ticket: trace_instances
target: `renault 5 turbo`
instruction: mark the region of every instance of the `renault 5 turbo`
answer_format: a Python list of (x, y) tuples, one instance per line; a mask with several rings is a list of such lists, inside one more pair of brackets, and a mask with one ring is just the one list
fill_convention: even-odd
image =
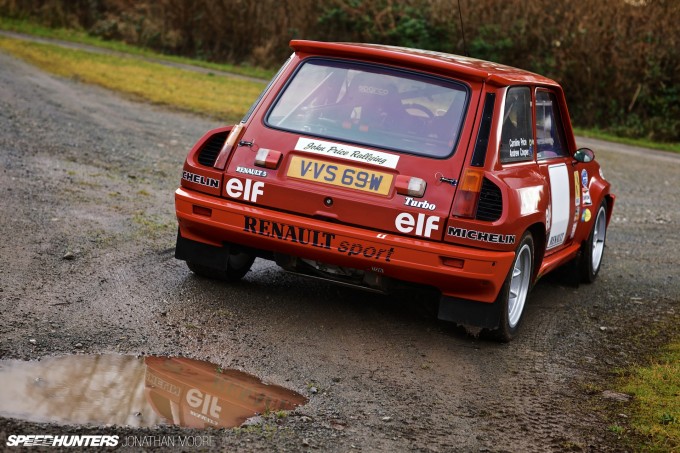
[(439, 318), (467, 326), (487, 329), (502, 341), (510, 341), (518, 331), (529, 292), (538, 278), (566, 263), (574, 262), (583, 281), (593, 282), (601, 268), (607, 229), (615, 199), (591, 149), (577, 148), (563, 91), (558, 83), (540, 75), (490, 62), (437, 52), (368, 44), (332, 43), (292, 40), (293, 53), (240, 122), (208, 131), (188, 153), (175, 199), (179, 228), (175, 253), (195, 274), (225, 281), (241, 280), (257, 257), (272, 260), (287, 271), (386, 293), (405, 284), (435, 288), (439, 295)]

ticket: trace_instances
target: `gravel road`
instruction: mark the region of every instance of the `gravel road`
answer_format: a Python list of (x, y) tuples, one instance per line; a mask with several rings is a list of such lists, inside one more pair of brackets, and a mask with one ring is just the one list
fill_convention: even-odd
[[(391, 299), (289, 275), (270, 264), (259, 260), (241, 284), (217, 284), (194, 276), (172, 256), (176, 231), (173, 197), (186, 151), (205, 131), (221, 124), (129, 100), (104, 90), (48, 75), (0, 52), (0, 308), (0, 358), (31, 360), (57, 355), (113, 353), (189, 357), (244, 371), (303, 394), (310, 400), (286, 417), (267, 417), (248, 429), (209, 430), (222, 450), (423, 451), (620, 451), (627, 448), (608, 425), (626, 425), (627, 404), (608, 400), (602, 392), (613, 388), (613, 370), (639, 363), (680, 325), (680, 209), (680, 157), (584, 139), (595, 151), (617, 197), (601, 276), (593, 285), (572, 285), (566, 272), (542, 279), (533, 290), (520, 337), (510, 344), (496, 344), (436, 320), (433, 300), (407, 293)], [(0, 442), (9, 435), (71, 432), (128, 435), (196, 433), (182, 428), (67, 427), (0, 418)]]

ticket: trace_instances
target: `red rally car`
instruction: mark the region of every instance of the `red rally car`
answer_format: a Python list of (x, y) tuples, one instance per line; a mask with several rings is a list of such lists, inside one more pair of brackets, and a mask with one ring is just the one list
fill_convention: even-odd
[(290, 43), (294, 52), (238, 125), (209, 130), (188, 154), (175, 198), (179, 226), (176, 254), (196, 274), (223, 280), (240, 280), (258, 257), (269, 259), (289, 271), (373, 290), (387, 291), (405, 283), (434, 287), (441, 293), (439, 318), (490, 330), (506, 342), (516, 335), (530, 288), (541, 275), (575, 259), (585, 282), (593, 282), (601, 266), (607, 227), (615, 199), (591, 150), (576, 147), (563, 90), (555, 81), (520, 69), (444, 53), (369, 44), (329, 43), (295, 40)]

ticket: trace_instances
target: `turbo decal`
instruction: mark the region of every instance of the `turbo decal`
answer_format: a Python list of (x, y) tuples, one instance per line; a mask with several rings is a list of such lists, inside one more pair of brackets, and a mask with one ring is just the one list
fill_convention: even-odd
[(415, 200), (411, 197), (405, 197), (405, 205), (413, 207), (420, 208), (427, 210), (433, 211), (436, 209), (436, 205), (432, 204), (425, 200), (421, 200), (419, 201)]
[(245, 167), (239, 166), (234, 170), (238, 173), (250, 175), (252, 176), (267, 177), (268, 173), (265, 171), (260, 169), (256, 169)]
[(244, 224), (243, 231), (249, 233), (307, 246), (316, 247), (328, 250), (333, 250), (348, 256), (362, 256), (368, 259), (382, 260), (389, 263), (395, 251), (395, 247), (381, 248), (356, 242), (343, 240), (336, 246), (334, 242), (336, 234), (313, 229), (270, 221), (244, 215)]
[(349, 160), (392, 168), (396, 168), (400, 156), (363, 148), (317, 140), (313, 140), (300, 137), (294, 150), (312, 153)]
[(203, 176), (204, 175), (195, 174), (187, 171), (183, 171), (182, 178), (190, 182), (202, 185), (213, 188), (219, 188), (219, 180)]
[(516, 235), (507, 235), (484, 232), (449, 226), (447, 233), (450, 236), (485, 242), (501, 244), (514, 244), (516, 240)]

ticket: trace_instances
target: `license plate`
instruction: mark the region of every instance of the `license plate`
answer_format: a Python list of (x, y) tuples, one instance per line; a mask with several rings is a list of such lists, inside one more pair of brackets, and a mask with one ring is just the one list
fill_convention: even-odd
[(337, 186), (372, 193), (384, 195), (388, 194), (392, 183), (393, 175), (387, 173), (313, 159), (305, 158), (298, 156), (293, 156), (287, 172), (288, 177)]

